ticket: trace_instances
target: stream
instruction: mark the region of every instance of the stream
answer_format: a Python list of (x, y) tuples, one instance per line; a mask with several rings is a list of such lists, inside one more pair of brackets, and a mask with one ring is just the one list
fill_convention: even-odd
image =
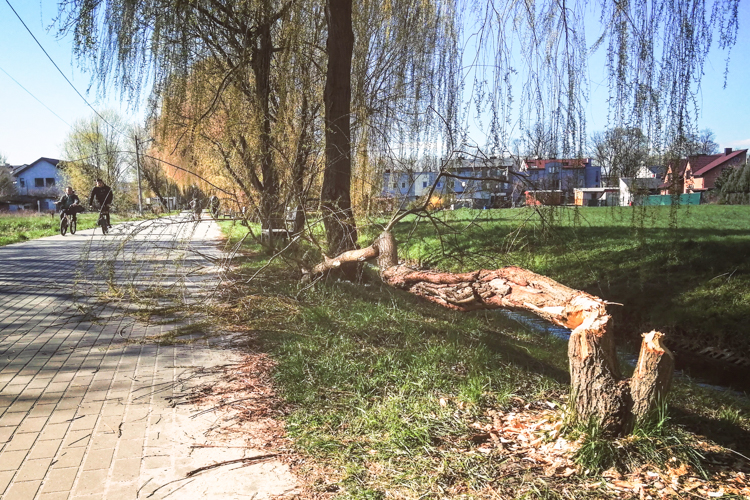
[[(738, 397), (747, 398), (750, 391), (750, 379), (747, 375), (747, 367), (737, 366), (728, 363), (724, 363), (686, 351), (675, 351), (675, 377), (679, 379), (689, 379), (701, 386), (715, 390), (729, 392)], [(553, 324), (529, 312), (497, 309), (497, 313), (518, 323), (534, 332), (549, 335), (567, 341), (571, 333), (570, 329)], [(638, 352), (633, 350), (628, 346), (618, 346), (618, 352), (619, 358), (633, 368), (637, 361)]]

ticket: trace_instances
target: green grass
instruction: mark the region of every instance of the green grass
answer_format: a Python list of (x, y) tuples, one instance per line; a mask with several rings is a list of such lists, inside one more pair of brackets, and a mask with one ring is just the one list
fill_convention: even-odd
[[(520, 412), (545, 400), (565, 404), (569, 390), (566, 342), (531, 332), (491, 311), (458, 314), (381, 284), (372, 271), (366, 270), (362, 283), (321, 282), (311, 287), (300, 283), (292, 260), (276, 259), (272, 263), (259, 246), (246, 241), (245, 254), (237, 259), (241, 282), (268, 265), (241, 293), (227, 297), (221, 312), (227, 320), (246, 329), (259, 347), (272, 353), (277, 365), (273, 376), (287, 408), (286, 428), (298, 452), (311, 457), (309, 473), (320, 493), (335, 490), (341, 498), (444, 497), (570, 498), (603, 498), (603, 491), (578, 488), (583, 477), (547, 478), (539, 467), (504, 452), (477, 453), (474, 424), (492, 424), (491, 411)], [(462, 270), (513, 264), (524, 266), (613, 300), (612, 290), (629, 299), (628, 312), (636, 304), (647, 309), (634, 316), (658, 318), (664, 311), (637, 296), (666, 285), (649, 283), (652, 278), (693, 286), (665, 298), (672, 304), (674, 298), (710, 286), (695, 276), (722, 272), (721, 266), (738, 265), (729, 282), (746, 280), (744, 262), (733, 253), (749, 243), (742, 229), (750, 214), (744, 207), (692, 207), (677, 213), (676, 225), (668, 208), (655, 207), (633, 217), (632, 209), (559, 209), (543, 213), (544, 225), (531, 210), (441, 212), (442, 243), (431, 225), (406, 221), (396, 228), (402, 257), (435, 268)], [(699, 465), (701, 458), (690, 451), (701, 433), (746, 455), (750, 452), (750, 403), (679, 379), (672, 392), (669, 415), (641, 423), (631, 437), (614, 443), (598, 436), (595, 429), (577, 429), (585, 441), (576, 460), (595, 474), (611, 466), (630, 471), (647, 462), (657, 468), (671, 458)], [(237, 243), (247, 230), (231, 222), (221, 222), (230, 243)], [(694, 264), (708, 260), (722, 254), (714, 269), (683, 276)], [(293, 248), (292, 255), (313, 261), (319, 254), (310, 247)], [(361, 243), (366, 245), (379, 230), (374, 226), (362, 230)], [(693, 241), (712, 255), (686, 250), (686, 238)], [(715, 245), (732, 247), (725, 256)], [(620, 279), (638, 287), (630, 292)]]
[[(6, 213), (0, 215), (0, 246), (6, 245), (59, 234), (59, 226), (60, 222), (58, 213), (53, 217), (48, 214), (43, 215), (41, 214), (30, 215), (26, 214), (18, 215)], [(95, 228), (98, 217), (98, 213), (86, 213), (78, 215), (77, 229), (80, 230)], [(117, 215), (112, 214), (111, 221), (115, 223), (120, 221)]]
[[(745, 324), (750, 310), (750, 206), (706, 206), (685, 207), (632, 207), (596, 208), (542, 207), (538, 210), (532, 209), (442, 212), (436, 215), (438, 224), (406, 219), (395, 228), (401, 256), (421, 266), (457, 271), (517, 265), (550, 277), (568, 286), (584, 290), (622, 306), (610, 306), (619, 336), (636, 339), (643, 332), (656, 329), (700, 345), (750, 352), (750, 336)], [(378, 230), (375, 225), (367, 230), (366, 239), (370, 239)]]

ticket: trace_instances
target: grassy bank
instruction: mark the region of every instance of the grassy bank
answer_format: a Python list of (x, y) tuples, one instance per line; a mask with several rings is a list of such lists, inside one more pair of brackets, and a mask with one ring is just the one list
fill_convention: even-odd
[[(363, 284), (333, 282), (301, 285), (294, 270), (279, 258), (261, 270), (268, 262), (258, 247), (246, 244), (244, 256), (237, 259), (239, 284), (260, 270), (254, 281), (227, 292), (223, 318), (245, 331), (252, 346), (274, 353), (276, 383), (287, 409), (287, 430), (298, 452), (310, 458), (299, 466), (318, 494), (332, 494), (345, 498), (392, 498), (450, 497), (483, 498), (580, 498), (629, 497), (613, 487), (614, 476), (630, 480), (640, 473), (647, 494), (658, 495), (660, 483), (645, 471), (686, 470), (674, 483), (676, 489), (692, 487), (704, 468), (710, 480), (690, 491), (700, 497), (718, 491), (725, 471), (738, 471), (738, 457), (715, 442), (747, 455), (750, 450), (750, 405), (725, 394), (715, 393), (681, 379), (673, 391), (668, 422), (616, 443), (587, 438), (575, 464), (571, 453), (561, 458), (554, 450), (569, 391), (566, 344), (561, 340), (535, 334), (493, 312), (455, 313), (384, 286), (366, 271)], [(443, 248), (425, 226), (397, 228), (403, 256), (444, 269), (463, 269), (538, 262), (551, 264), (562, 255), (540, 259), (538, 248), (557, 248), (551, 240), (568, 229), (561, 218), (546, 228), (520, 218), (528, 211), (441, 213), (444, 222), (462, 232), (444, 233)], [(507, 242), (520, 246), (512, 251), (528, 260), (518, 263), (500, 252)], [(688, 450), (695, 446), (706, 458), (697, 469)], [(581, 429), (568, 429), (569, 440), (577, 440)], [(517, 228), (516, 237), (497, 228)], [(488, 256), (486, 249), (494, 244), (499, 250)], [(579, 231), (584, 223), (571, 223), (571, 230)], [(240, 228), (230, 238), (235, 241), (243, 234)], [(487, 232), (479, 242), (470, 239)]]
[[(36, 214), (30, 215), (26, 213), (17, 215), (15, 214), (5, 213), (0, 216), (0, 246), (16, 243), (38, 238), (59, 234), (59, 226), (60, 222), (58, 213), (51, 217), (49, 214)], [(95, 228), (98, 217), (97, 213), (86, 213), (78, 215), (77, 229), (81, 230)], [(113, 223), (119, 222), (117, 215), (114, 214), (110, 217)]]
[[(708, 205), (688, 207), (630, 207), (596, 208), (543, 207), (537, 209), (440, 212), (435, 222), (406, 220), (396, 226), (400, 255), (421, 266), (456, 271), (517, 265), (550, 277), (566, 285), (586, 291), (623, 306), (611, 306), (620, 337), (638, 337), (642, 332), (657, 329), (700, 346), (710, 346), (750, 353), (750, 336), (745, 324), (750, 312), (750, 207)], [(374, 226), (365, 237), (370, 238), (378, 230)]]

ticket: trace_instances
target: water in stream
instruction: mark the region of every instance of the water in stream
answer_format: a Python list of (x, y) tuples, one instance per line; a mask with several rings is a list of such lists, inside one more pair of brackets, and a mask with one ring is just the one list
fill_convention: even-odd
[[(689, 378), (701, 386), (717, 390), (730, 392), (740, 397), (746, 397), (750, 389), (747, 385), (747, 377), (736, 377), (733, 367), (727, 367), (723, 370), (718, 370), (713, 364), (707, 365), (708, 361), (699, 359), (696, 355), (678, 353), (676, 361), (677, 367), (675, 374), (675, 378)], [(563, 340), (568, 340), (571, 333), (570, 329), (553, 324), (529, 312), (497, 309), (498, 313), (526, 327), (535, 332), (550, 335)], [(619, 358), (632, 367), (637, 363), (637, 352), (630, 352), (622, 349), (618, 349)]]

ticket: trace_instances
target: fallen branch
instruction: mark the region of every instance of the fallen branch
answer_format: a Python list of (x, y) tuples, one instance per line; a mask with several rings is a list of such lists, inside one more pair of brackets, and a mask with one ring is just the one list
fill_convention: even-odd
[(346, 263), (377, 259), (381, 278), (385, 283), (454, 310), (461, 311), (502, 308), (529, 311), (555, 324), (572, 329), (568, 351), (575, 416), (581, 423), (596, 419), (606, 434), (621, 435), (630, 432), (635, 420), (648, 414), (669, 390), (674, 364), (673, 356), (660, 342), (662, 334), (656, 331), (645, 334), (635, 375), (629, 381), (622, 378), (611, 331), (611, 316), (607, 314), (606, 302), (594, 295), (567, 287), (551, 279), (521, 268), (511, 266), (495, 270), (479, 270), (466, 273), (449, 273), (427, 270), (417, 270), (398, 264), (396, 243), (392, 234), (386, 230), (368, 247), (343, 253), (334, 258), (327, 258), (313, 269), (313, 275), (335, 269)]
[(268, 454), (251, 457), (248, 457), (237, 459), (220, 462), (201, 467), (188, 472), (185, 476), (187, 478), (191, 477), (202, 472), (223, 466), (238, 463), (244, 463), (268, 459), (269, 458), (273, 458), (278, 456), (278, 454)]

